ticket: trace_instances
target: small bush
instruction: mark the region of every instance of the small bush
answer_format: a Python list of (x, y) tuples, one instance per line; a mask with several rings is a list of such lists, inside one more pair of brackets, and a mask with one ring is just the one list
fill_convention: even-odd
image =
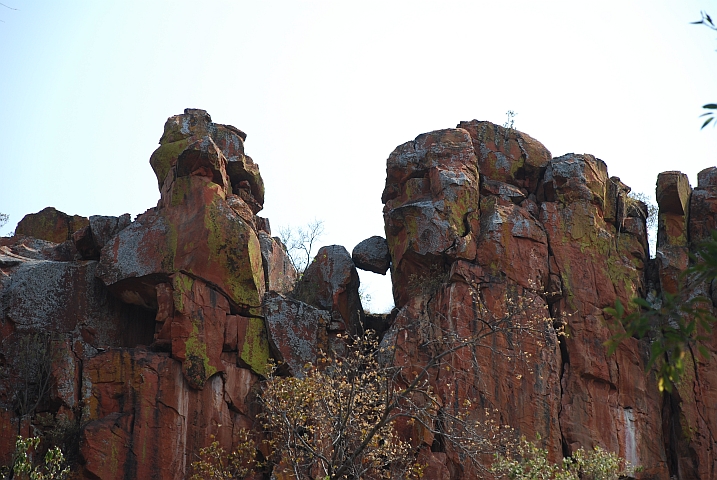
[(40, 437), (31, 437), (26, 439), (21, 436), (17, 436), (16, 445), (11, 466), (2, 467), (2, 478), (13, 478), (19, 480), (64, 480), (69, 476), (70, 469), (67, 465), (63, 454), (60, 448), (56, 446), (49, 449), (46, 453), (42, 462), (38, 462), (35, 456), (40, 443)]
[(256, 465), (256, 447), (247, 430), (243, 429), (239, 431), (239, 442), (234, 451), (227, 453), (212, 436), (212, 443), (207, 447), (200, 449), (199, 459), (191, 464), (191, 473), (190, 480), (240, 480), (252, 474)]
[(497, 478), (507, 478), (513, 480), (616, 480), (620, 478), (633, 475), (637, 469), (616, 454), (605, 450), (598, 446), (591, 451), (585, 451), (582, 447), (575, 452), (572, 457), (564, 458), (562, 462), (557, 464), (549, 461), (547, 450), (539, 448), (533, 442), (527, 441), (524, 436), (514, 452), (510, 452), (505, 455), (496, 456), (496, 460), (492, 466), (491, 470)]

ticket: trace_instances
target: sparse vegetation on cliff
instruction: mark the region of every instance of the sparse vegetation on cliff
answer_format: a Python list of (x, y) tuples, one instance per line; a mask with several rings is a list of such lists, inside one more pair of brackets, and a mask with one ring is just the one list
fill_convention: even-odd
[(536, 480), (540, 479), (549, 480), (616, 480), (620, 478), (631, 477), (637, 469), (616, 454), (605, 450), (599, 446), (587, 451), (582, 447), (575, 451), (571, 457), (566, 457), (559, 463), (553, 463), (548, 460), (548, 451), (537, 446), (523, 437), (514, 450), (503, 455), (497, 456), (491, 470), (497, 478), (504, 478), (512, 480)]
[[(417, 452), (410, 439), (400, 438), (395, 428), (399, 418), (410, 416), (408, 412), (399, 412), (407, 400), (422, 396), (423, 403), (431, 397), (423, 380), (401, 391), (396, 391), (392, 379), (396, 372), (380, 363), (379, 355), (384, 354), (375, 336), (370, 334), (365, 337), (356, 339), (345, 356), (321, 357), (318, 365), (306, 365), (303, 372), (295, 377), (280, 377), (272, 374), (267, 382), (261, 395), (263, 425), (270, 437), (269, 443), (276, 468), (300, 480), (314, 478), (328, 479), (349, 478), (415, 478), (420, 477), (421, 467), (416, 461)], [(422, 411), (423, 417), (429, 414)]]

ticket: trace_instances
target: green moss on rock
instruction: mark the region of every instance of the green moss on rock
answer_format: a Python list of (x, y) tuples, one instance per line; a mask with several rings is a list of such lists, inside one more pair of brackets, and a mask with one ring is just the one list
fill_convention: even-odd
[(183, 139), (181, 140), (161, 145), (155, 150), (150, 159), (150, 163), (156, 175), (159, 186), (163, 184), (166, 177), (175, 163), (179, 155), (186, 149), (189, 144), (189, 139)]
[(266, 328), (263, 320), (259, 318), (250, 318), (247, 326), (244, 344), (240, 353), (240, 357), (255, 373), (266, 376), (268, 372), (267, 366), (270, 358), (270, 352)]
[(233, 301), (241, 305), (260, 306), (260, 294), (258, 286), (263, 284), (263, 274), (260, 245), (255, 233), (239, 216), (229, 214), (218, 197), (206, 208), (204, 220), (208, 235), (207, 240), (210, 256), (209, 261), (225, 267), (227, 271), (227, 275), (224, 286)]
[(207, 379), (216, 373), (217, 369), (210, 363), (207, 353), (207, 344), (199, 338), (199, 329), (196, 321), (194, 321), (192, 331), (185, 343), (185, 359), (183, 363), (183, 369), (186, 377), (192, 386), (201, 389), (204, 385)]

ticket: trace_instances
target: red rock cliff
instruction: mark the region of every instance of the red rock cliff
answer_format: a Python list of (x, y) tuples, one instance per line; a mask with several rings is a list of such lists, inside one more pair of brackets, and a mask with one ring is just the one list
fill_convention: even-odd
[[(281, 244), (271, 236), (268, 220), (257, 216), (265, 197), (258, 166), (244, 152), (245, 133), (233, 127), (213, 123), (206, 111), (190, 109), (167, 120), (160, 144), (150, 159), (162, 195), (157, 206), (138, 216), (74, 218), (49, 208), (22, 221), (15, 237), (0, 239), (0, 463), (9, 461), (16, 435), (53, 434), (70, 449), (78, 478), (183, 478), (200, 447), (210, 444), (212, 434), (228, 449), (242, 428), (258, 429), (254, 397), (269, 358), (281, 359), (291, 372), (337, 345), (337, 332), (354, 332), (364, 322), (354, 261), (343, 246), (324, 247), (292, 293), (297, 276)], [(656, 195), (660, 208), (656, 260), (649, 260), (644, 205), (628, 200), (629, 187), (608, 174), (606, 163), (590, 155), (569, 154), (556, 158), (538, 141), (520, 132), (476, 120), (424, 135), (397, 147), (389, 157), (383, 198), (386, 239), (371, 237), (353, 252), (357, 266), (382, 273), (390, 263), (396, 307), (387, 324), (379, 325), (384, 343), (396, 345), (395, 362), (410, 368), (424, 362), (422, 327), (469, 336), (479, 323), (494, 324), (506, 318), (526, 329), (488, 336), (482, 343), (455, 353), (431, 379), (444, 410), (474, 402), (476, 416), (489, 408), (500, 422), (533, 439), (537, 431), (554, 461), (582, 446), (600, 445), (645, 468), (640, 478), (717, 478), (717, 364), (690, 354), (688, 374), (672, 395), (659, 394), (653, 376), (644, 374), (650, 344), (631, 338), (609, 357), (603, 343), (609, 336), (602, 309), (654, 289), (675, 292), (679, 273), (687, 267), (689, 247), (717, 226), (717, 168), (701, 171), (695, 190), (678, 171), (659, 175)], [(427, 431), (406, 426), (429, 463), (426, 478), (464, 479), (481, 477), (459, 451)], [(713, 285), (690, 285), (691, 291), (713, 297)], [(717, 356), (717, 340), (712, 339), (711, 356)], [(563, 326), (569, 336), (555, 333)]]

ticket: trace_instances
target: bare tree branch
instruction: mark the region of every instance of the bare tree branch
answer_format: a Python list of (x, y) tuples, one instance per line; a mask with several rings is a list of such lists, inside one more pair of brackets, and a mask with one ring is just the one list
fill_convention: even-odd
[(314, 250), (318, 241), (324, 235), (324, 221), (315, 219), (304, 227), (292, 228), (294, 227), (284, 227), (280, 229), (279, 238), (283, 244), (292, 264), (297, 271), (302, 274), (311, 262)]

